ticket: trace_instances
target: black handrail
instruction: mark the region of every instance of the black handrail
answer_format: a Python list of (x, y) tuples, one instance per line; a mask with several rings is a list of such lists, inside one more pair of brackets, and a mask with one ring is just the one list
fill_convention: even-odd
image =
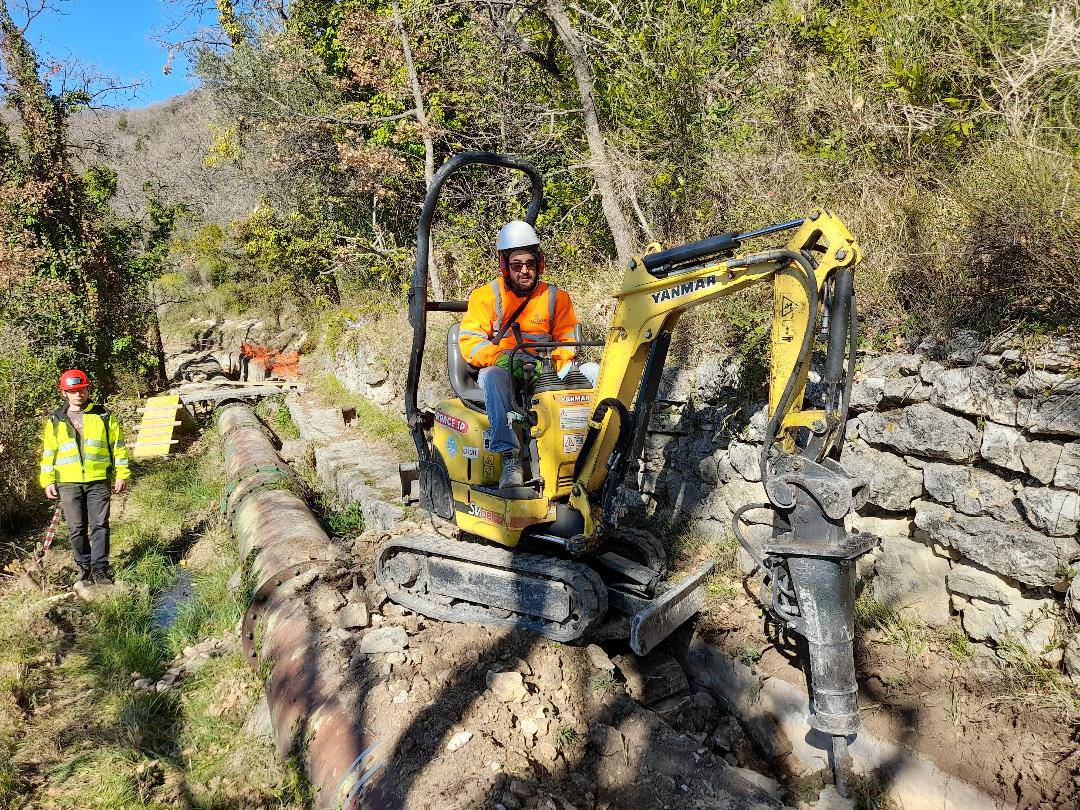
[(430, 452), (423, 433), (423, 422), (418, 405), (418, 390), (426, 336), (428, 311), (465, 311), (464, 302), (450, 301), (428, 301), (428, 286), (430, 239), (434, 215), (436, 211), (441, 188), (452, 175), (469, 165), (483, 165), (518, 170), (527, 175), (531, 183), (531, 196), (525, 219), (534, 225), (543, 203), (543, 185), (539, 173), (530, 163), (511, 156), (479, 151), (470, 151), (457, 154), (446, 162), (434, 176), (425, 198), (417, 231), (416, 262), (408, 295), (409, 317), (413, 330), (413, 340), (406, 383), (405, 408), (407, 418), (420, 462), (430, 462)]

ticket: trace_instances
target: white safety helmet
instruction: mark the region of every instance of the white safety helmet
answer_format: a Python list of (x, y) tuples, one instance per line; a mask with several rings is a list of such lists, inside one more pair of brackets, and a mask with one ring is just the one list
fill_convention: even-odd
[(497, 244), (497, 249), (500, 253), (511, 250), (535, 248), (539, 246), (540, 240), (533, 226), (523, 220), (512, 220), (502, 227), (498, 235)]

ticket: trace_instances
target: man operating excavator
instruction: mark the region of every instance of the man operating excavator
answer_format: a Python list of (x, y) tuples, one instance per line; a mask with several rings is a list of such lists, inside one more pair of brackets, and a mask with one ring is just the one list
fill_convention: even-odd
[[(501, 228), (497, 241), (500, 277), (470, 293), (466, 313), (459, 331), (458, 348), (467, 362), (479, 369), (478, 383), (484, 395), (486, 411), (492, 427), (490, 451), (503, 455), (499, 489), (523, 486), (519, 439), (508, 417), (511, 407), (512, 377), (522, 382), (540, 374), (540, 366), (521, 354), (515, 355), (511, 366), (511, 352), (519, 343), (514, 327), (516, 323), (522, 344), (556, 341), (572, 341), (578, 321), (569, 295), (555, 286), (540, 280), (544, 270), (545, 259), (536, 230), (525, 221), (513, 220)], [(574, 362), (575, 350), (571, 346), (551, 349), (551, 360), (560, 376), (564, 376)], [(594, 386), (600, 368), (594, 363), (585, 363), (579, 369)]]

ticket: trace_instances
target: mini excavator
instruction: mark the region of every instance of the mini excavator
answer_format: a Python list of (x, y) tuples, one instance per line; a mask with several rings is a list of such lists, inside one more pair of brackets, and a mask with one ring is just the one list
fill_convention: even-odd
[[(451, 158), (434, 176), (421, 213), (409, 305), (413, 337), (406, 393), (406, 414), (418, 460), (401, 466), (403, 499), (458, 528), (457, 539), (426, 532), (392, 538), (376, 551), (375, 574), (391, 600), (434, 619), (524, 627), (555, 640), (570, 641), (616, 625), (635, 651), (643, 656), (701, 608), (710, 562), (676, 583), (668, 582), (664, 547), (652, 534), (622, 525), (621, 488), (641, 454), (675, 325), (684, 311), (765, 281), (774, 285), (768, 419), (759, 465), (768, 502), (747, 504), (735, 512), (731, 529), (762, 571), (761, 601), (778, 625), (806, 639), (812, 726), (831, 737), (838, 787), (847, 761), (847, 737), (858, 729), (853, 643), (854, 560), (879, 542), (874, 536), (846, 531), (845, 518), (866, 500), (866, 486), (834, 460), (842, 443), (853, 377), (857, 328), (853, 280), (861, 250), (842, 222), (828, 211), (814, 210), (807, 217), (742, 233), (726, 233), (667, 250), (653, 244), (628, 266), (605, 341), (531, 343), (513, 349), (539, 365), (537, 377), (515, 383), (513, 419), (521, 441), (525, 486), (499, 490), (500, 455), (489, 452), (489, 424), (475, 373), (458, 352), (457, 324), (449, 329), (446, 345), (451, 386), (457, 396), (428, 411), (417, 404), (429, 311), (464, 312), (467, 302), (428, 300), (428, 251), (440, 189), (454, 173), (475, 164), (521, 171), (532, 181), (526, 220), (533, 225), (541, 208), (543, 183), (535, 167), (515, 157), (470, 151)], [(544, 354), (559, 346), (604, 346), (596, 387), (572, 368), (561, 380)], [(742, 516), (752, 508), (774, 511), (772, 537), (756, 547), (743, 535)], [(807, 401), (807, 374), (820, 328), (825, 353), (818, 408)], [(784, 246), (744, 253), (744, 243), (787, 232)]]

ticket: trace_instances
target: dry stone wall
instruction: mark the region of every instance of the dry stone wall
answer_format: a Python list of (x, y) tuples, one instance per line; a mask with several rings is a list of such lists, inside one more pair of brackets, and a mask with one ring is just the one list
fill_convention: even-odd
[[(1072, 609), (1080, 612), (1080, 363), (1080, 339), (1044, 339), (1031, 346), (1012, 335), (989, 341), (965, 332), (947, 344), (925, 341), (916, 351), (862, 357), (856, 379), (842, 463), (869, 484), (869, 503), (852, 520), (852, 527), (882, 536), (882, 548), (859, 563), (859, 579), (878, 602), (935, 626), (957, 621), (971, 639), (993, 645), (1014, 642), (1053, 664), (1065, 657), (1065, 668), (1080, 680), (1080, 642)], [(654, 415), (635, 492), (626, 497), (633, 507), (716, 538), (729, 538), (731, 513), (745, 503), (766, 501), (757, 464), (766, 421), (764, 403), (747, 403), (739, 359), (708, 356), (693, 367), (668, 369)], [(769, 511), (747, 512), (749, 537), (756, 543), (770, 535)]]

